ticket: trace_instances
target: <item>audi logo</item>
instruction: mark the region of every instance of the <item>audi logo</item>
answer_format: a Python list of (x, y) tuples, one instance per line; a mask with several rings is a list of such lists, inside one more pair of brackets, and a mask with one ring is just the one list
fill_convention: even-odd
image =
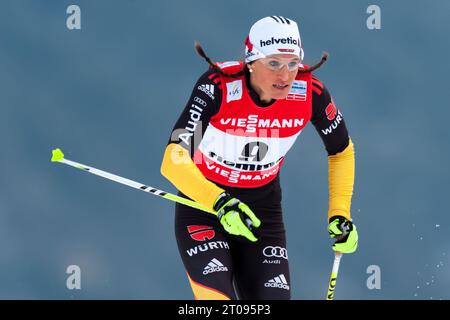
[(288, 259), (287, 250), (288, 249), (278, 246), (268, 246), (264, 248), (263, 251), (264, 256), (269, 257), (274, 257)]
[(196, 96), (195, 98), (194, 96), (194, 101), (198, 103), (203, 106), (206, 106), (207, 105), (205, 101), (202, 99)]

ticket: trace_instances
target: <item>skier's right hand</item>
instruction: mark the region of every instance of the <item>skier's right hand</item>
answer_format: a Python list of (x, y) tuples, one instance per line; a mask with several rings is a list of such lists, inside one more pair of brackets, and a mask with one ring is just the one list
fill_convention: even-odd
[(214, 209), (217, 213), (217, 217), (224, 228), (228, 233), (238, 236), (242, 236), (255, 243), (258, 239), (252, 231), (253, 228), (257, 228), (260, 226), (261, 222), (246, 204), (226, 193), (222, 193), (217, 199), (214, 205)]

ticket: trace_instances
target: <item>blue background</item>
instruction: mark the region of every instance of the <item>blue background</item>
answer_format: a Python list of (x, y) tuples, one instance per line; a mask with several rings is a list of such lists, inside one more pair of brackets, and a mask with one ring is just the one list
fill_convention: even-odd
[[(316, 74), (324, 81), (344, 115), (356, 149), (356, 176), (352, 215), (361, 235), (358, 252), (342, 258), (335, 299), (450, 299), (450, 261), (448, 191), (450, 156), (448, 122), (450, 111), (446, 94), (450, 66), (447, 60), (450, 1), (225, 1), (42, 1), (7, 0), (1, 2), (0, 19), (0, 299), (192, 299), (192, 295), (176, 245), (173, 229), (173, 203), (49, 161), (53, 147), (60, 147), (69, 158), (172, 192), (176, 189), (160, 175), (159, 168), (170, 131), (185, 103), (197, 78), (208, 66), (194, 53), (193, 42), (199, 40), (209, 55), (217, 61), (238, 59), (243, 57), (243, 40), (253, 22), (267, 15), (284, 15), (299, 22), (306, 63), (316, 62), (324, 51), (330, 52), (330, 59)], [(328, 196), (326, 151), (316, 131), (309, 125), (288, 155), (282, 170), (283, 201), (294, 299), (324, 299), (333, 257), (326, 228)], [(68, 31), (66, 9), (72, 3), (81, 7), (81, 30)], [(367, 8), (372, 3), (381, 7), (381, 31), (366, 28)], [(66, 269), (70, 264), (81, 267), (81, 290), (68, 290)], [(370, 264), (381, 268), (381, 290), (369, 290), (366, 284)]]

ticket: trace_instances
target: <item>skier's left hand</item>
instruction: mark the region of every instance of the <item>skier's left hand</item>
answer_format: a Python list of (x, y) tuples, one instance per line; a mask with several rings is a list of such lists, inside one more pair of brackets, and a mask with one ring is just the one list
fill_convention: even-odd
[(352, 253), (356, 251), (358, 244), (358, 235), (356, 227), (352, 222), (344, 217), (340, 216), (334, 216), (330, 218), (330, 222), (328, 226), (328, 231), (331, 238), (335, 238), (337, 239), (333, 245), (333, 250), (338, 252), (345, 253)]

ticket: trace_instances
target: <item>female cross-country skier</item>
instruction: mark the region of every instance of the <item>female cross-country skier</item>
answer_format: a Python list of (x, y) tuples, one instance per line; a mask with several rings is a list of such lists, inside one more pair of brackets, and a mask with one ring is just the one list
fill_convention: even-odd
[(165, 151), (160, 172), (180, 191), (180, 195), (188, 197), (214, 211), (215, 215), (176, 203), (175, 228), (178, 247), (195, 299), (290, 299), (290, 280), (285, 231), (282, 216), (280, 178), (280, 171), (285, 155), (310, 120), (322, 139), (328, 154), (329, 194), (328, 229), (331, 238), (341, 238), (333, 244), (333, 250), (350, 254), (357, 249), (358, 237), (356, 227), (351, 221), (350, 210), (354, 181), (354, 149), (342, 115), (324, 84), (311, 73), (327, 59), (326, 53), (320, 62), (310, 68), (303, 64), (303, 51), (297, 22), (281, 16), (270, 16), (257, 21), (251, 28), (245, 43), (245, 60), (240, 62), (232, 61), (217, 63), (210, 60), (197, 42), (196, 50), (211, 66), (197, 81), (188, 102), (175, 125)]

